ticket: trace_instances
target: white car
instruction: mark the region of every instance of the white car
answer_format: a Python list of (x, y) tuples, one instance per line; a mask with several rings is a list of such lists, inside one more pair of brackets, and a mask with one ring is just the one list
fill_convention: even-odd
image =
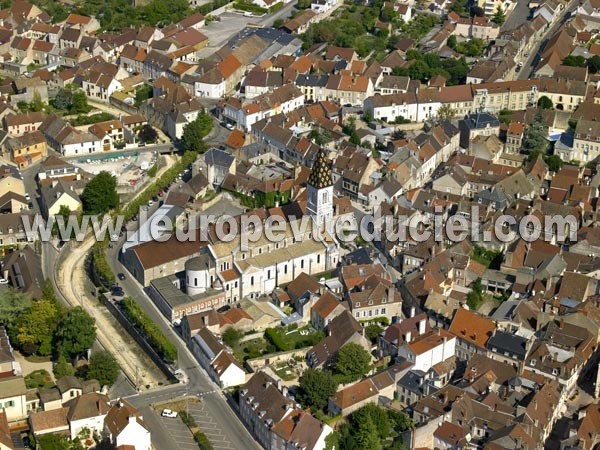
[(163, 409), (162, 413), (161, 414), (162, 417), (175, 418), (179, 415), (178, 414), (177, 412), (170, 409)]
[(234, 127), (231, 123), (227, 123), (226, 126), (227, 129), (232, 130), (234, 129)]
[(31, 197), (29, 193), (25, 193), (25, 195), (24, 196), (27, 201), (30, 201)]
[(118, 241), (119, 237), (119, 235), (117, 234), (113, 234), (112, 236), (111, 234), (110, 240), (113, 241)]
[(4, 285), (8, 284), (8, 280), (4, 278), (0, 278), (0, 285)]

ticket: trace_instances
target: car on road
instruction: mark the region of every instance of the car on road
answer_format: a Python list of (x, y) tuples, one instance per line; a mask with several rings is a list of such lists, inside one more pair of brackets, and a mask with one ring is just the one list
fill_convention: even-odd
[(234, 129), (234, 127), (231, 123), (227, 123), (226, 126), (227, 129), (232, 130)]
[(27, 201), (28, 201), (32, 198), (31, 197), (29, 193), (25, 193), (25, 195), (24, 196)]
[(119, 237), (119, 235), (117, 234), (113, 234), (113, 236), (112, 234), (110, 238), (111, 240), (112, 241), (118, 241)]
[(147, 205), (148, 207), (152, 207), (154, 204), (155, 203), (151, 200), (149, 200)]
[(163, 409), (161, 413), (161, 415), (162, 417), (175, 418), (179, 415), (178, 414), (177, 412), (170, 409)]
[(124, 280), (126, 279), (126, 275), (125, 277), (124, 273), (118, 273), (118, 275), (117, 276), (119, 280)]

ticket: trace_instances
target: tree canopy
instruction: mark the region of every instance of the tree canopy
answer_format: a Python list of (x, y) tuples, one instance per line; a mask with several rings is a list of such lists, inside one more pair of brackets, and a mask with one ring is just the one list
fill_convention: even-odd
[(43, 356), (52, 355), (53, 348), (52, 341), (57, 328), (60, 315), (60, 311), (57, 304), (49, 300), (41, 299), (31, 304), (15, 321), (14, 324), (10, 329), (11, 339), (15, 346), (21, 348), (25, 353), (30, 354), (37, 353)]
[(303, 372), (299, 379), (299, 389), (296, 396), (297, 399), (304, 408), (309, 407), (314, 410), (322, 410), (327, 404), (328, 398), (337, 392), (337, 384), (331, 372), (309, 368)]
[(390, 440), (393, 436), (413, 426), (412, 422), (405, 414), (382, 408), (375, 404), (369, 403), (351, 414), (348, 421), (339, 427), (339, 433), (337, 437), (338, 444), (335, 448), (341, 448), (347, 450), (368, 450), (397, 449), (401, 441)]
[(116, 209), (119, 204), (119, 198), (116, 190), (117, 182), (116, 178), (106, 171), (102, 171), (90, 180), (84, 189), (82, 197), (83, 199), (83, 208), (85, 213), (94, 215), (103, 214), (112, 209)]
[(348, 382), (356, 380), (367, 374), (371, 367), (371, 355), (359, 345), (354, 343), (349, 343), (340, 349), (337, 356), (335, 364), (335, 373), (338, 374), (343, 382)]
[(86, 375), (87, 379), (94, 379), (98, 380), (101, 386), (112, 386), (115, 382), (119, 374), (120, 368), (115, 358), (107, 351), (93, 352), (90, 358), (88, 366), (88, 370)]
[(154, 128), (149, 124), (145, 124), (141, 129), (139, 132), (138, 136), (140, 140), (146, 143), (150, 143), (156, 141), (158, 137), (158, 134)]
[(73, 357), (91, 348), (96, 338), (96, 331), (95, 320), (81, 307), (78, 306), (73, 308), (68, 309), (64, 317), (59, 324), (56, 334), (57, 347), (59, 352), (67, 356)]
[(9, 327), (31, 304), (31, 297), (9, 286), (6, 290), (5, 288), (0, 295), (0, 324)]
[(407, 51), (406, 59), (416, 61), (408, 68), (403, 68), (397, 67), (392, 70), (392, 75), (409, 76), (413, 79), (417, 79), (423, 82), (428, 82), (434, 75), (440, 75), (446, 78), (448, 86), (463, 84), (469, 71), (469, 66), (464, 58), (457, 59), (449, 58), (442, 60), (437, 53), (423, 53), (414, 49)]
[(184, 126), (181, 142), (184, 150), (191, 151), (202, 152), (206, 150), (206, 146), (203, 141), (203, 138), (209, 134), (213, 127), (212, 117), (204, 111), (202, 111), (195, 120)]
[(553, 104), (552, 100), (548, 97), (544, 95), (539, 98), (538, 101), (537, 105), (542, 109), (553, 109)]

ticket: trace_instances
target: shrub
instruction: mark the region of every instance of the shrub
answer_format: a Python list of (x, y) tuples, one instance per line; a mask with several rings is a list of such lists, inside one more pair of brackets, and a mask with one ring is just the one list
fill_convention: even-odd
[(201, 432), (198, 432), (194, 434), (194, 438), (196, 442), (197, 442), (200, 449), (205, 450), (213, 450), (214, 448), (205, 434)]
[(265, 331), (265, 338), (270, 342), (276, 347), (278, 351), (286, 351), (290, 349), (284, 341), (282, 337), (278, 332), (278, 331), (273, 328), (267, 328)]

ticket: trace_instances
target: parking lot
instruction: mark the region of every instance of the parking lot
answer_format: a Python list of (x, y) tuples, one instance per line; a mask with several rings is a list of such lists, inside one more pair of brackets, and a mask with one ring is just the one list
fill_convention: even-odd
[(201, 430), (209, 439), (215, 449), (235, 449), (231, 443), (227, 438), (223, 430), (218, 426), (216, 422), (208, 413), (205, 409), (202, 403), (189, 404), (189, 412), (194, 418), (198, 426)]
[(160, 419), (165, 428), (167, 429), (171, 437), (177, 444), (177, 449), (186, 450), (198, 450), (198, 445), (195, 441), (189, 429), (182, 421), (179, 417), (175, 418), (169, 418), (160, 416)]

